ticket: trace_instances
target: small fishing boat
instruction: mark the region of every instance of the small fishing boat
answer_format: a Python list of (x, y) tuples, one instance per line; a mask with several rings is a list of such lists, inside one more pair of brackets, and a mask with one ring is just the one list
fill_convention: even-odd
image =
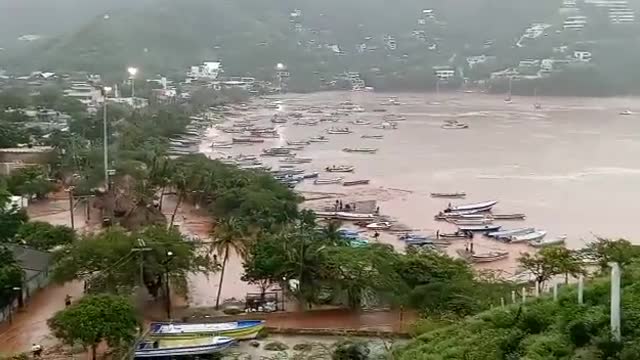
[(538, 241), (542, 240), (546, 235), (548, 231), (544, 231), (540, 230), (538, 231), (534, 231), (529, 233), (516, 235), (513, 235), (509, 238), (511, 243), (525, 242)]
[(353, 132), (347, 128), (331, 128), (325, 131), (330, 134), (349, 134)]
[(310, 141), (306, 140), (302, 140), (300, 141), (287, 141), (287, 145), (297, 146), (304, 145), (309, 145), (310, 143)]
[(206, 355), (220, 352), (226, 349), (235, 343), (235, 339), (228, 337), (213, 336), (209, 337), (196, 337), (188, 339), (177, 339), (165, 338), (153, 340), (144, 340), (135, 345), (134, 359), (142, 359), (151, 358), (155, 359), (164, 358), (171, 358), (181, 356), (189, 356)]
[(355, 168), (354, 166), (344, 165), (332, 165), (334, 166), (327, 167), (324, 169), (328, 172), (353, 172)]
[(377, 152), (379, 150), (376, 148), (343, 148), (344, 153), (345, 152), (356, 153), (368, 153), (372, 154)]
[(343, 186), (351, 186), (362, 185), (366, 185), (370, 183), (370, 180), (355, 180), (353, 181), (347, 181), (343, 182)]
[(263, 139), (249, 138), (232, 138), (232, 142), (235, 144), (236, 143), (264, 143), (265, 140)]
[(368, 229), (375, 230), (384, 230), (388, 229), (393, 225), (389, 222), (377, 222), (366, 225), (367, 230)]
[(431, 238), (431, 237), (424, 235), (408, 233), (405, 233), (398, 236), (399, 241), (400, 240), (405, 241), (414, 239), (415, 240), (426, 240)]
[(172, 339), (217, 336), (224, 336), (233, 338), (238, 340), (255, 338), (260, 331), (264, 328), (264, 320), (244, 320), (240, 321), (217, 323), (175, 323), (159, 322), (151, 323), (149, 330), (149, 338), (162, 338), (169, 337)]
[(302, 178), (305, 179), (317, 178), (319, 175), (319, 173), (317, 172), (312, 172), (314, 173), (310, 173), (302, 175)]
[(629, 110), (626, 110), (622, 111), (618, 114), (621, 115), (626, 116), (633, 115), (633, 113)]
[(214, 148), (231, 148), (232, 146), (232, 144), (230, 143), (212, 143), (211, 147)]
[(372, 109), (372, 112), (386, 112), (387, 110), (383, 108), (376, 108)]
[(448, 219), (449, 222), (454, 224), (457, 225), (487, 225), (492, 223), (494, 219), (488, 218), (480, 218), (478, 219)]
[(292, 155), (290, 149), (280, 147), (277, 147), (273, 148), (263, 149), (262, 154), (264, 156), (284, 156), (288, 157)]
[(543, 239), (531, 241), (529, 243), (530, 246), (537, 248), (539, 248), (551, 246), (561, 245), (565, 243), (567, 237), (565, 236), (560, 236), (554, 239), (549, 239), (545, 240)]
[(351, 123), (355, 125), (369, 125), (370, 123), (370, 122), (365, 120), (359, 119), (352, 121)]
[(388, 115), (384, 115), (383, 120), (386, 121), (394, 121), (392, 122), (401, 121), (405, 121), (407, 117), (403, 116), (394, 114), (386, 114)]
[(489, 224), (485, 225), (463, 225), (459, 226), (459, 231), (462, 232), (491, 232), (499, 230), (502, 227), (499, 225), (492, 224)]
[(330, 140), (327, 137), (323, 136), (314, 136), (309, 138), (309, 142), (327, 142)]
[(519, 228), (515, 229), (505, 230), (493, 232), (488, 233), (487, 236), (492, 237), (499, 239), (500, 238), (505, 238), (507, 239), (515, 235), (522, 235), (534, 232), (536, 230), (533, 228)]
[(509, 253), (505, 251), (489, 251), (491, 252), (472, 254), (470, 260), (475, 263), (483, 263), (492, 262), (504, 259), (508, 257)]
[(461, 198), (466, 196), (466, 193), (464, 192), (433, 192), (429, 195), (431, 195), (431, 197), (435, 197), (454, 198)]
[(271, 120), (272, 123), (277, 124), (282, 124), (287, 123), (288, 120), (286, 118), (275, 115)]
[(361, 138), (370, 139), (383, 139), (384, 136), (382, 135), (362, 135)]
[[(341, 220), (350, 221), (370, 221), (374, 219), (376, 217), (372, 214), (353, 213), (347, 212), (334, 212), (333, 214), (333, 218)], [(321, 216), (317, 213), (316, 214), (317, 216)]]
[(336, 184), (341, 183), (343, 179), (342, 177), (337, 177), (339, 178), (327, 179), (321, 179), (317, 178), (314, 182), (315, 185), (321, 185)]
[(372, 127), (379, 129), (392, 130), (397, 129), (397, 124), (394, 122), (388, 121), (386, 121)]
[(466, 129), (469, 127), (468, 125), (464, 123), (460, 123), (456, 122), (457, 123), (448, 123), (441, 125), (441, 129), (454, 130)]
[(492, 217), (496, 220), (524, 220), (526, 216), (525, 214), (516, 213), (514, 214), (493, 214)]
[(439, 233), (438, 236), (443, 239), (467, 239), (469, 238), (469, 234), (458, 231), (454, 233)]
[(488, 201), (484, 202), (469, 204), (454, 206), (450, 206), (443, 212), (447, 213), (462, 211), (473, 210), (477, 212), (484, 211), (488, 211), (499, 202), (497, 201)]

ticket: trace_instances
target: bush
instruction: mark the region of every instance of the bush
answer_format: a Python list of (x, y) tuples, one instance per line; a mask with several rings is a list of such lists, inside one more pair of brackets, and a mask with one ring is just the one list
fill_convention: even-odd
[(369, 358), (370, 350), (367, 343), (360, 341), (345, 340), (340, 342), (335, 345), (336, 347), (334, 351), (332, 356), (332, 360), (366, 360)]

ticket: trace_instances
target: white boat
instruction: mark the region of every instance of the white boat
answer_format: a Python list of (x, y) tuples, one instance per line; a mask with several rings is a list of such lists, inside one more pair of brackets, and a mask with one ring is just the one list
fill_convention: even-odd
[(549, 239), (545, 240), (543, 239), (531, 241), (529, 243), (530, 246), (538, 248), (550, 246), (561, 245), (565, 243), (567, 237), (565, 236), (560, 236), (553, 239)]
[(364, 120), (358, 119), (351, 122), (351, 123), (355, 125), (369, 125), (370, 123), (371, 122)]
[(393, 225), (389, 222), (375, 222), (377, 223), (373, 223), (366, 225), (367, 230), (368, 229), (375, 230), (384, 230), (388, 229)]
[(370, 139), (383, 139), (384, 136), (382, 135), (362, 135), (361, 138)]
[(376, 148), (344, 148), (343, 150), (344, 152), (361, 153), (375, 153), (379, 150)]
[(397, 124), (394, 122), (393, 122), (386, 121), (374, 126), (373, 127), (377, 129), (381, 129), (390, 130), (397, 129)]
[(475, 263), (483, 263), (496, 261), (504, 259), (508, 257), (509, 253), (504, 251), (489, 251), (491, 252), (484, 253), (480, 253), (471, 255), (470, 260)]
[(441, 128), (451, 130), (467, 129), (468, 127), (468, 125), (464, 123), (459, 123), (455, 122), (457, 123), (447, 123), (442, 125)]
[(310, 141), (306, 140), (302, 140), (300, 141), (287, 141), (287, 145), (309, 145), (310, 143)]
[(502, 227), (500, 225), (490, 224), (486, 225), (463, 225), (459, 226), (459, 232), (493, 232), (498, 230)]
[(330, 140), (327, 137), (323, 136), (314, 136), (309, 138), (309, 142), (327, 142)]
[(633, 113), (629, 110), (625, 110), (623, 111), (622, 111), (618, 114), (621, 115), (627, 116), (629, 115), (633, 115)]
[(343, 180), (342, 176), (337, 178), (329, 179), (318, 179), (314, 180), (314, 184), (316, 185), (320, 185), (337, 184), (342, 182)]
[(473, 210), (477, 212), (484, 211), (488, 211), (499, 202), (497, 201), (488, 201), (484, 202), (469, 204), (454, 206), (449, 206), (446, 210), (445, 208), (445, 213), (449, 213), (453, 212)]
[(280, 159), (279, 161), (280, 163), (289, 164), (301, 164), (313, 162), (311, 158), (304, 158), (290, 157), (286, 157), (288, 158)]
[(330, 167), (326, 167), (325, 170), (328, 172), (353, 172), (355, 168), (354, 166), (344, 165), (337, 165), (339, 166), (334, 165)]
[(372, 214), (353, 213), (349, 212), (322, 212), (318, 211), (320, 212), (316, 212), (316, 216), (322, 218), (326, 218), (343, 220), (348, 221), (371, 221), (376, 217)]
[(511, 236), (518, 235), (522, 235), (530, 233), (535, 231), (535, 229), (533, 228), (516, 228), (518, 229), (505, 230), (488, 233), (487, 236), (497, 238), (510, 238)]
[(155, 339), (150, 339), (137, 343), (135, 347), (134, 359), (155, 358), (153, 359), (164, 358), (169, 358), (181, 356), (189, 356), (206, 355), (220, 352), (232, 345), (235, 341), (232, 337), (214, 336), (212, 337), (198, 337), (190, 339), (173, 339), (169, 338)]
[(327, 133), (332, 134), (349, 134), (353, 132), (348, 128), (331, 128), (327, 130)]
[(542, 240), (546, 235), (548, 231), (543, 231), (539, 230), (541, 231), (536, 231), (524, 234), (517, 235), (513, 235), (509, 238), (511, 243), (525, 242), (536, 241)]

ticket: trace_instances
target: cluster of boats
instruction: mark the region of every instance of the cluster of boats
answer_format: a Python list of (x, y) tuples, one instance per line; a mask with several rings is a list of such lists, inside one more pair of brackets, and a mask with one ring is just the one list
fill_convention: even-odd
[(170, 155), (177, 156), (193, 154), (199, 152), (199, 145), (203, 138), (204, 129), (207, 125), (206, 120), (192, 117), (191, 122), (185, 129), (184, 133), (169, 139), (169, 148), (168, 152)]
[(242, 321), (219, 323), (152, 323), (146, 336), (135, 344), (134, 359), (150, 359), (205, 356), (222, 352), (240, 340), (254, 339), (264, 327), (264, 322), (259, 320)]

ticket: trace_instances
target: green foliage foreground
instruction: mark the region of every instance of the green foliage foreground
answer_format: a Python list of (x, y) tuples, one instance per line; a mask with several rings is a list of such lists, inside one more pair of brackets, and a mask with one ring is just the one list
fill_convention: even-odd
[(551, 359), (637, 359), (640, 349), (640, 265), (634, 262), (625, 269), (622, 286), (622, 343), (613, 342), (610, 337), (609, 310), (610, 283), (605, 279), (597, 280), (585, 289), (584, 298), (584, 305), (577, 304), (577, 294), (574, 287), (561, 292), (557, 303), (548, 298), (534, 300), (521, 307), (516, 305), (492, 310), (456, 324), (429, 331), (419, 336), (407, 346), (396, 353), (398, 360), (434, 360), (457, 359), (489, 360), (504, 359), (542, 360)]

